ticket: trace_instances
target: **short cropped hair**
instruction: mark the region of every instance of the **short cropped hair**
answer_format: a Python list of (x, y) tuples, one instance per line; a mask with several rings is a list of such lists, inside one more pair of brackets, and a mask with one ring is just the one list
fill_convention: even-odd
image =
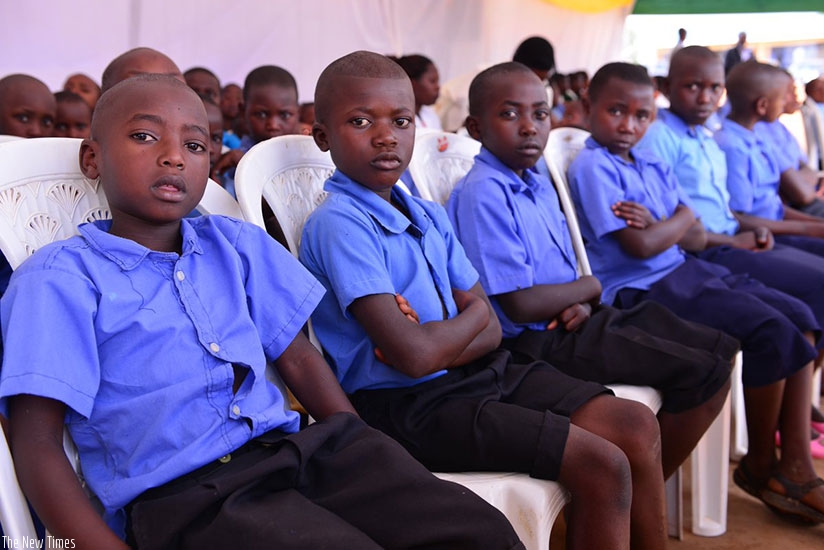
[(503, 76), (514, 74), (522, 74), (526, 73), (534, 75), (534, 72), (527, 66), (518, 62), (505, 62), (493, 66), (481, 72), (472, 80), (469, 90), (469, 114), (474, 117), (481, 116), (485, 105), (493, 88), (492, 82)]
[(772, 65), (752, 60), (735, 65), (727, 75), (726, 84), (728, 99), (733, 109), (739, 110), (748, 108), (747, 106), (753, 104), (758, 98), (769, 94), (778, 88), (785, 88), (782, 78), (788, 74), (781, 69)]
[(414, 55), (403, 56), (394, 60), (404, 69), (410, 79), (415, 80), (419, 79), (427, 71), (430, 66), (434, 65), (433, 61), (427, 57), (419, 54), (412, 54)]
[(621, 62), (607, 63), (599, 69), (592, 78), (588, 88), (589, 98), (591, 102), (596, 101), (599, 95), (608, 84), (609, 81), (614, 78), (627, 82), (654, 87), (653, 82), (646, 68), (643, 66), (636, 64)]
[(668, 76), (672, 77), (674, 73), (673, 70), (679, 68), (679, 65), (687, 59), (692, 59), (716, 62), (723, 64), (721, 57), (718, 53), (714, 52), (706, 47), (693, 45), (682, 48), (675, 52), (671, 57)]
[(550, 42), (541, 37), (533, 36), (523, 41), (517, 48), (513, 56), (513, 61), (521, 63), (532, 69), (546, 71), (552, 71), (555, 67), (554, 49)]
[(246, 77), (242, 91), (244, 101), (248, 101), (249, 94), (252, 88), (262, 86), (272, 85), (283, 88), (294, 90), (297, 96), (297, 84), (295, 79), (291, 73), (285, 69), (272, 65), (265, 65), (253, 69)]
[(213, 78), (219, 82), (219, 78), (215, 74), (215, 73), (208, 69), (204, 67), (192, 67), (183, 73), (184, 78), (189, 75), (199, 73), (203, 73)]
[(384, 55), (373, 52), (361, 50), (353, 52), (334, 61), (325, 68), (319, 77), (316, 85), (314, 97), (316, 120), (320, 122), (324, 122), (334, 101), (335, 92), (333, 84), (336, 79), (342, 77), (352, 77), (390, 79), (409, 79), (408, 75), (399, 64)]
[(164, 74), (144, 73), (129, 78), (116, 83), (101, 95), (93, 111), (91, 125), (91, 135), (92, 139), (97, 139), (101, 131), (107, 126), (109, 113), (118, 108), (116, 101), (121, 90), (128, 86), (139, 85), (143, 83), (149, 83), (156, 82), (178, 87), (191, 93), (194, 97), (198, 97), (196, 93), (187, 85), (176, 77)]
[(59, 91), (54, 93), (55, 99), (59, 103), (63, 102), (70, 103), (81, 103), (86, 104), (86, 101), (80, 96), (72, 92), (63, 90), (65, 91)]

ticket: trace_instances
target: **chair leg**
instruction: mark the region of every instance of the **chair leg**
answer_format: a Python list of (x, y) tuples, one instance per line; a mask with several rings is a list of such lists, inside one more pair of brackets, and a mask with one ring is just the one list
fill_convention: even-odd
[(732, 403), (733, 425), (733, 435), (730, 448), (730, 455), (734, 460), (738, 460), (747, 454), (748, 446), (748, 441), (746, 417), (743, 392), (742, 375), (742, 355), (739, 351), (732, 373), (731, 399)]
[(691, 456), (692, 474), (692, 530), (695, 535), (710, 537), (722, 535), (726, 531), (727, 515), (731, 404), (729, 396), (721, 412), (698, 443)]
[(667, 513), (667, 525), (669, 537), (683, 540), (683, 512), (682, 499), (683, 492), (682, 469), (679, 467), (673, 475), (666, 481), (665, 488), (665, 497)]

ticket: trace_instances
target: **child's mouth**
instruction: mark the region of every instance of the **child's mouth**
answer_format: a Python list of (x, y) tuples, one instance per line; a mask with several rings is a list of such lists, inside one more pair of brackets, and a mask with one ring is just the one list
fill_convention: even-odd
[(394, 170), (401, 166), (402, 162), (399, 156), (393, 153), (381, 153), (372, 160), (371, 164), (375, 167), (382, 170)]

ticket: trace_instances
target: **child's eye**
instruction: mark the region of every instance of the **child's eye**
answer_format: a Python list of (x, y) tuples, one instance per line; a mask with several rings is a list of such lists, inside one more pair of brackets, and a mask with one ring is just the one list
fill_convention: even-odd
[(399, 128), (406, 128), (412, 125), (412, 121), (410, 118), (402, 117), (395, 120), (395, 125)]
[(192, 152), (205, 152), (207, 151), (206, 147), (202, 144), (197, 142), (190, 142), (185, 144), (185, 147)]
[(723, 86), (718, 84), (714, 84), (711, 88), (713, 93), (718, 93), (722, 91), (723, 90)]
[(548, 119), (550, 115), (549, 111), (547, 110), (540, 109), (535, 112), (534, 117), (538, 120), (542, 121)]
[(700, 86), (696, 83), (691, 83), (687, 85), (687, 89), (691, 92), (694, 92), (698, 91), (699, 87)]
[(147, 133), (143, 132), (138, 132), (131, 134), (131, 136), (133, 140), (146, 142), (151, 141), (155, 141), (154, 137)]
[(611, 115), (615, 116), (619, 116), (623, 114), (623, 110), (621, 108), (617, 107), (610, 107), (607, 112)]
[(294, 116), (294, 113), (287, 111), (282, 111), (280, 114), (280, 118), (285, 121), (288, 120)]
[(218, 133), (216, 133), (211, 136), (211, 141), (215, 143), (222, 143), (222, 134)]
[(30, 119), (29, 115), (25, 113), (15, 114), (14, 117), (15, 119), (22, 123), (28, 123)]
[(55, 130), (60, 131), (66, 131), (68, 128), (67, 124), (63, 123), (59, 123), (54, 126), (54, 128)]
[(636, 116), (639, 121), (646, 121), (650, 118), (650, 114), (645, 112), (641, 112), (636, 114)]
[(500, 117), (505, 119), (508, 120), (513, 120), (517, 118), (517, 113), (513, 110), (505, 110), (500, 113)]
[(357, 128), (364, 128), (368, 126), (369, 124), (369, 120), (363, 117), (356, 117), (351, 120), (350, 123)]
[(252, 114), (253, 117), (259, 119), (264, 120), (268, 117), (268, 113), (265, 111), (258, 111)]
[(48, 128), (52, 127), (54, 123), (53, 119), (50, 117), (44, 117), (42, 120), (43, 127), (44, 126)]

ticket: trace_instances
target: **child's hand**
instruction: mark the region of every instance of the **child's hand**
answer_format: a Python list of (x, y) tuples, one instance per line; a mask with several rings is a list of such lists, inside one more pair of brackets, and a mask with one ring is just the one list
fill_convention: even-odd
[(657, 222), (650, 212), (643, 204), (632, 201), (619, 201), (612, 206), (612, 210), (614, 215), (626, 221), (628, 226), (639, 229), (644, 229)]
[(213, 175), (218, 176), (230, 169), (237, 166), (244, 153), (244, 151), (240, 149), (233, 149), (222, 155), (215, 163), (211, 172)]
[(569, 332), (573, 332), (579, 328), (584, 322), (590, 318), (592, 309), (591, 305), (586, 303), (579, 303), (571, 306), (562, 311), (560, 314), (547, 325), (546, 330), (553, 330), (558, 328), (559, 324), (563, 324), (564, 328)]
[(411, 321), (417, 324), (420, 324), (419, 316), (415, 310), (411, 306), (406, 298), (399, 294), (395, 294), (395, 300), (401, 312)]
[(763, 251), (773, 249), (774, 241), (772, 233), (766, 227), (760, 227), (753, 231), (746, 231), (736, 234), (733, 238), (732, 246), (738, 248), (754, 251)]

